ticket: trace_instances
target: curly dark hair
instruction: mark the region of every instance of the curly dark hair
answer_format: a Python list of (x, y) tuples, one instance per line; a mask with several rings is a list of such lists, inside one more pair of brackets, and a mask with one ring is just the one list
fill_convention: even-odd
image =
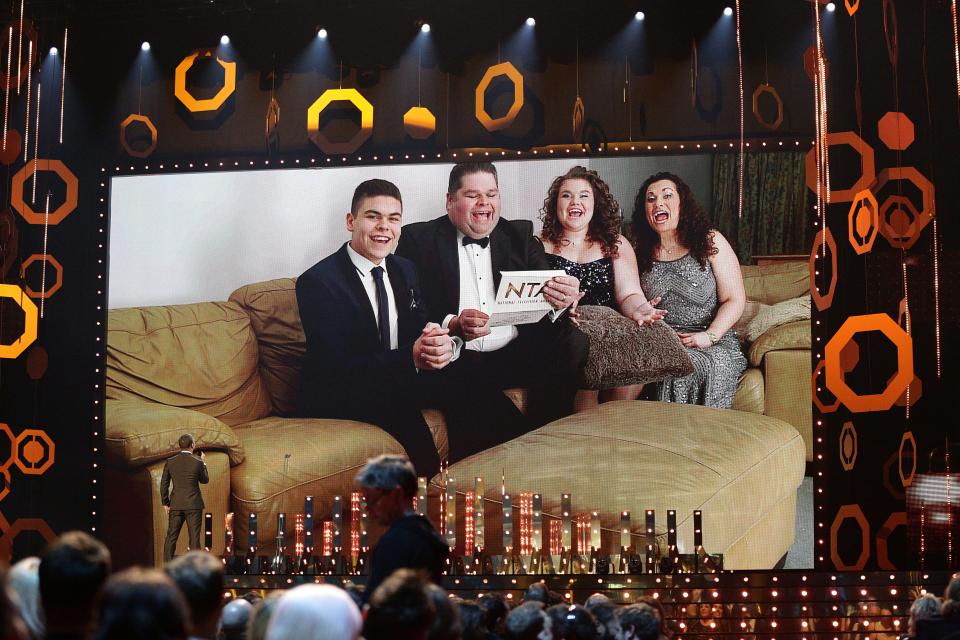
[(622, 216), (619, 204), (610, 191), (609, 187), (596, 171), (580, 166), (574, 166), (563, 175), (555, 178), (549, 189), (539, 216), (543, 222), (542, 237), (555, 245), (559, 244), (563, 236), (563, 228), (557, 217), (557, 206), (561, 184), (568, 179), (584, 179), (592, 186), (595, 201), (593, 216), (588, 227), (587, 239), (600, 243), (604, 257), (617, 257)]
[(713, 240), (713, 231), (706, 213), (695, 199), (688, 185), (677, 175), (667, 172), (661, 172), (650, 176), (644, 181), (636, 194), (630, 228), (630, 240), (636, 252), (639, 273), (643, 274), (651, 270), (655, 257), (655, 252), (659, 242), (659, 236), (646, 220), (645, 199), (647, 190), (652, 183), (663, 180), (670, 180), (676, 185), (679, 198), (679, 218), (677, 230), (677, 243), (688, 249), (704, 269), (707, 259), (718, 252)]

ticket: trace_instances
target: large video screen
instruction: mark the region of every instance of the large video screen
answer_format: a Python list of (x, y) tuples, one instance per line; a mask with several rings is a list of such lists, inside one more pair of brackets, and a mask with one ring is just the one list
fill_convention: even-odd
[[(345, 549), (373, 544), (379, 531), (352, 497), (354, 477), (369, 456), (403, 452), (399, 443), (374, 425), (298, 414), (296, 401), (306, 350), (295, 290), (295, 278), (351, 240), (346, 223), (354, 188), (365, 179), (380, 178), (396, 183), (403, 197), (403, 225), (444, 217), (450, 163), (335, 167), (288, 160), (286, 168), (117, 176), (111, 181), (107, 390), (106, 535), (120, 562), (161, 563), (167, 523), (159, 486), (165, 460), (178, 454), (177, 437), (190, 432), (205, 455), (211, 479), (203, 488), (205, 545), (217, 553), (248, 551), (254, 541), (262, 553), (313, 538), (317, 555), (336, 541)], [(740, 266), (747, 302), (734, 348), (747, 365), (738, 376), (732, 409), (658, 401), (653, 382), (634, 400), (607, 401), (460, 460), (451, 460), (444, 473), (428, 479), (425, 510), (459, 554), (550, 551), (573, 547), (581, 558), (632, 550), (646, 563), (650, 557), (713, 555), (727, 569), (813, 568), (813, 485), (804, 468), (811, 457), (808, 270), (805, 259)], [(534, 235), (541, 232), (540, 212), (552, 180), (578, 164), (596, 171), (608, 185), (628, 225), (639, 185), (651, 174), (667, 170), (682, 177), (709, 216), (715, 196), (714, 156), (707, 153), (670, 156), (497, 161), (502, 219), (532, 221)], [(442, 412), (427, 409), (423, 417), (441, 451), (448, 436)], [(779, 317), (767, 311), (787, 301), (806, 298), (806, 314)], [(648, 295), (681, 296), (682, 281)], [(525, 407), (524, 390), (505, 391), (518, 406)], [(186, 546), (186, 527), (177, 548)]]

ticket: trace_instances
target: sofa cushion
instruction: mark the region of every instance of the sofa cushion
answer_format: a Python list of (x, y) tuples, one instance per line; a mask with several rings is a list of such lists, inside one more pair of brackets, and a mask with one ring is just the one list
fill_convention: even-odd
[[(497, 503), (501, 499), (499, 479), (505, 469), (507, 492), (536, 491), (542, 495), (544, 514), (559, 516), (561, 493), (571, 493), (575, 514), (598, 510), (603, 527), (617, 530), (622, 510), (634, 514), (635, 545), (642, 541), (642, 515), (645, 509), (657, 510), (657, 532), (663, 532), (668, 508), (677, 510), (680, 552), (692, 552), (692, 511), (700, 508), (703, 513), (704, 546), (710, 553), (723, 553), (788, 496), (795, 493), (804, 475), (804, 444), (796, 429), (782, 421), (762, 415), (693, 405), (636, 401), (605, 402), (597, 408), (564, 418), (523, 436), (451, 465), (448, 472), (456, 479), (482, 477), (487, 481), (485, 497)], [(764, 543), (776, 548), (764, 557), (781, 557), (793, 542), (793, 521)], [(492, 554), (500, 540), (494, 536), (486, 537)]]
[(810, 278), (809, 264), (805, 261), (790, 261), (757, 266), (753, 265), (741, 266), (745, 290), (747, 299), (769, 304), (773, 304), (808, 293)]
[(295, 293), (295, 278), (282, 278), (248, 285), (235, 290), (230, 296), (230, 301), (239, 304), (248, 315), (259, 346), (259, 364), (261, 376), (271, 398), (275, 413), (282, 415), (293, 415), (296, 410), (299, 379), (306, 348), (304, 335)]
[(733, 402), (731, 408), (735, 410), (765, 414), (765, 386), (763, 373), (757, 368), (748, 368), (741, 377), (737, 385)]
[(770, 306), (760, 302), (748, 299), (745, 303), (744, 309), (739, 320), (734, 324), (733, 328), (741, 345), (745, 345), (747, 341), (745, 337), (746, 329), (750, 322), (764, 309)]
[(139, 399), (197, 411), (216, 417), (231, 426), (270, 415), (270, 400), (257, 369), (257, 342), (247, 315), (237, 304), (225, 302), (205, 302), (182, 305), (113, 309), (108, 314), (106, 398), (121, 400)]
[(810, 320), (798, 320), (775, 327), (765, 332), (750, 346), (747, 355), (750, 366), (759, 367), (766, 353), (777, 350), (790, 349), (811, 350), (811, 339), (810, 335), (811, 327)]
[(751, 343), (757, 340), (762, 334), (771, 329), (797, 320), (809, 320), (811, 316), (811, 299), (808, 293), (799, 297), (793, 298), (762, 308), (747, 325), (744, 330), (744, 337), (746, 341)]
[(226, 452), (232, 464), (240, 464), (245, 458), (244, 450), (232, 428), (214, 417), (192, 410), (139, 400), (106, 400), (106, 431), (105, 440), (107, 459), (113, 465), (123, 467), (134, 467), (165, 459), (179, 451), (178, 438), (187, 432), (194, 437), (196, 447), (203, 450), (221, 450)]
[[(368, 424), (344, 420), (269, 417), (237, 427), (236, 432), (247, 454), (245, 461), (231, 469), (231, 503), (235, 512), (235, 529), (239, 548), (246, 546), (249, 514), (257, 513), (259, 541), (271, 549), (276, 535), (276, 517), (279, 512), (290, 514), (303, 513), (305, 496), (314, 496), (315, 522), (330, 519), (334, 495), (344, 496), (347, 500), (354, 489), (353, 479), (369, 458), (386, 453), (404, 455), (404, 450), (395, 439), (380, 429)], [(293, 516), (288, 514), (288, 527), (292, 530)]]

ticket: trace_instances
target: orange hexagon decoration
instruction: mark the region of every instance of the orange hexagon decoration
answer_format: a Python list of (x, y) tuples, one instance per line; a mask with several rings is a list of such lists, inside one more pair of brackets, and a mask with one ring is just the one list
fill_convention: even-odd
[(0, 470), (7, 471), (12, 464), (13, 464), (16, 457), (16, 438), (8, 425), (4, 423), (0, 423), (0, 433), (6, 436), (6, 437), (9, 442), (9, 454), (8, 458), (0, 463)]
[[(845, 144), (857, 151), (861, 157), (861, 175), (849, 188), (830, 191), (828, 201), (833, 202), (846, 202), (853, 201), (856, 195), (869, 187), (876, 180), (874, 150), (858, 135), (852, 131), (846, 131), (827, 134), (827, 143), (828, 147)], [(808, 153), (805, 159), (806, 169), (806, 184), (811, 191), (817, 192), (817, 182), (816, 161), (818, 148), (815, 144)], [(825, 183), (821, 188), (822, 192), (827, 192)]]
[(915, 136), (914, 124), (903, 112), (887, 112), (878, 122), (878, 136), (889, 149), (896, 150), (905, 150), (914, 142)]
[(907, 516), (906, 512), (895, 512), (891, 514), (878, 531), (876, 542), (877, 564), (880, 569), (891, 571), (897, 569), (890, 560), (888, 554), (888, 539), (895, 529), (901, 526), (906, 526), (907, 522)]
[(902, 195), (893, 194), (887, 197), (880, 209), (879, 218), (879, 231), (893, 247), (908, 249), (919, 239), (920, 233), (935, 215), (936, 210), (934, 185), (914, 167), (893, 167), (882, 170), (878, 175), (874, 192), (878, 193), (887, 182), (894, 180), (909, 180), (922, 192), (922, 210), (918, 212), (914, 204)]
[(403, 116), (404, 129), (409, 136), (415, 139), (425, 139), (430, 137), (436, 130), (436, 119), (434, 115), (428, 108), (422, 107), (412, 107)]
[[(158, 135), (157, 129), (149, 117), (139, 114), (130, 114), (127, 118), (122, 121), (120, 125), (120, 144), (129, 156), (140, 158), (145, 158), (152, 154), (157, 147)], [(150, 134), (151, 140), (149, 145), (144, 149), (139, 150), (132, 147), (126, 137), (126, 129), (134, 123), (140, 123), (145, 126)]]
[(840, 365), (844, 373), (848, 373), (856, 367), (859, 361), (860, 355), (860, 350), (859, 345), (855, 340), (851, 340), (847, 344), (841, 351), (840, 356)]
[[(809, 260), (810, 284), (811, 295), (816, 308), (822, 312), (831, 306), (836, 287), (838, 276), (837, 247), (831, 231), (828, 227), (819, 231), (815, 237)], [(826, 294), (821, 294), (817, 284), (817, 260), (822, 257), (824, 245), (829, 252), (831, 265), (830, 269), (831, 277)]]
[[(922, 396), (923, 390), (922, 380), (916, 374), (913, 379), (901, 395), (896, 400), (895, 405), (901, 407), (907, 407), (907, 397), (909, 393), (909, 404), (911, 407), (916, 405)], [(892, 381), (892, 377), (891, 380), (888, 380), (888, 384)]]
[[(53, 225), (58, 224), (77, 207), (78, 199), (78, 179), (60, 160), (35, 159), (28, 162), (13, 176), (11, 187), (11, 204), (29, 224), (40, 225), (46, 224)], [(25, 181), (34, 174), (34, 164), (37, 172), (52, 171), (58, 175), (65, 185), (66, 191), (64, 202), (55, 209), (47, 216), (45, 211), (36, 212), (24, 199), (23, 194)]]
[[(849, 317), (825, 346), (825, 355), (826, 385), (847, 408), (854, 412), (882, 411), (890, 408), (907, 387), (914, 377), (913, 362), (912, 338), (886, 314), (869, 314)], [(896, 373), (882, 393), (857, 395), (846, 383), (845, 376), (840, 364), (840, 353), (849, 341), (854, 339), (856, 334), (871, 331), (880, 331), (896, 346), (898, 367)]]
[(31, 344), (37, 339), (38, 309), (34, 303), (19, 286), (10, 284), (0, 284), (0, 298), (4, 297), (11, 298), (24, 312), (24, 326), (23, 333), (14, 341), (10, 344), (0, 344), (0, 358), (15, 359)]
[[(784, 115), (784, 110), (782, 100), (775, 88), (767, 83), (762, 83), (754, 90), (752, 98), (752, 108), (754, 116), (758, 123), (769, 130), (775, 130), (781, 125)], [(759, 110), (759, 98), (764, 94), (769, 94), (775, 102), (777, 107), (776, 117), (772, 122), (765, 120), (762, 116)]]
[(857, 193), (848, 213), (848, 238), (856, 253), (860, 255), (871, 251), (876, 237), (879, 224), (878, 202), (869, 189), (866, 189)]
[(16, 449), (15, 462), (22, 472), (28, 475), (41, 475), (55, 462), (55, 444), (44, 431), (36, 429), (24, 429), (16, 440)]
[(63, 275), (63, 266), (52, 255), (32, 254), (21, 266), (21, 278), (25, 278), (27, 268), (36, 262), (45, 262), (53, 268), (54, 272), (53, 284), (44, 291), (35, 291), (27, 284), (25, 291), (31, 298), (41, 298), (48, 299), (62, 287)]
[[(861, 570), (865, 566), (870, 554), (870, 526), (859, 505), (842, 505), (831, 526), (830, 533), (831, 558), (837, 570)], [(851, 564), (845, 563), (838, 553), (838, 535), (840, 527), (846, 519), (853, 519), (859, 526), (861, 533), (861, 551), (855, 563)]]
[[(503, 129), (511, 125), (523, 106), (524, 102), (523, 90), (524, 86), (523, 75), (509, 62), (504, 62), (488, 68), (475, 90), (475, 116), (485, 129), (491, 132)], [(499, 76), (505, 76), (513, 83), (513, 101), (510, 108), (505, 115), (499, 118), (492, 118), (485, 110), (485, 94), (491, 82)]]
[[(175, 78), (174, 93), (178, 100), (192, 113), (210, 112), (219, 109), (234, 92), (236, 87), (236, 62), (225, 61), (216, 56), (214, 50), (201, 50), (193, 53), (185, 57), (178, 65), (175, 70)], [(196, 99), (189, 91), (186, 86), (186, 75), (195, 62), (200, 57), (204, 58), (215, 57), (216, 62), (224, 69), (224, 80), (223, 85), (213, 97), (205, 99)]]
[(897, 462), (898, 457), (897, 452), (893, 452), (883, 463), (881, 473), (882, 483), (884, 487), (895, 500), (904, 500), (905, 496), (903, 491), (894, 486), (893, 480), (896, 476), (892, 475), (893, 468)]
[(845, 7), (849, 15), (852, 16), (856, 13), (859, 7), (860, 0), (844, 0)]
[[(911, 431), (908, 431), (903, 434), (898, 452), (898, 472), (902, 483), (904, 487), (910, 487), (916, 474), (917, 466), (917, 448), (916, 441)], [(911, 461), (909, 474), (904, 474), (904, 455), (908, 450)]]
[[(328, 89), (308, 108), (307, 120), (308, 138), (326, 154), (351, 153), (357, 150), (372, 134), (374, 115), (374, 106), (355, 89)], [(345, 101), (351, 103), (361, 114), (361, 125), (359, 130), (350, 140), (343, 142), (334, 142), (325, 137), (320, 130), (320, 120), (322, 111), (335, 101)]]
[(11, 561), (13, 543), (17, 536), (24, 532), (33, 531), (39, 533), (47, 543), (55, 541), (57, 537), (45, 520), (36, 518), (32, 518), (26, 519), (22, 518), (16, 520), (13, 524), (7, 527), (0, 538), (0, 559), (8, 563)]
[(847, 421), (843, 426), (840, 435), (840, 445), (839, 450), (842, 467), (845, 471), (849, 471), (854, 468), (858, 454), (858, 438), (856, 429), (852, 422)]
[(0, 502), (11, 492), (11, 476), (8, 469), (2, 469), (0, 472), (0, 488)]
[(824, 404), (817, 389), (822, 389), (822, 386), (818, 385), (818, 378), (822, 373), (826, 363), (821, 359), (814, 369), (812, 376), (812, 398), (815, 405), (821, 413), (831, 413), (837, 410), (840, 403), (839, 399), (835, 398), (831, 404)]
[[(811, 45), (805, 52), (803, 56), (803, 65), (806, 73), (811, 82), (814, 82), (817, 74), (817, 52), (815, 46)], [(829, 61), (824, 53), (824, 66), (825, 76), (829, 79)]]

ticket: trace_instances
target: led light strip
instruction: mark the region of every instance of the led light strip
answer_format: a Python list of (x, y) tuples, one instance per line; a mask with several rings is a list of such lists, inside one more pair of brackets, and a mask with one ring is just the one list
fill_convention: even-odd
[(933, 219), (933, 240), (934, 244), (933, 251), (934, 281), (935, 305), (934, 309), (935, 313), (935, 339), (936, 361), (937, 378), (941, 379), (941, 342), (940, 319), (940, 289), (939, 260), (939, 245), (937, 225), (937, 220)]
[(735, 8), (736, 14), (736, 40), (738, 60), (739, 106), (739, 125), (740, 129), (738, 175), (738, 219), (742, 219), (744, 197), (743, 193), (744, 189), (745, 137), (744, 106), (744, 90), (742, 49), (740, 25), (740, 0), (736, 0)]
[[(29, 140), (30, 106), (31, 102), (32, 72), (32, 65), (28, 64), (28, 87), (26, 105), (25, 128), (23, 141), (24, 149), (24, 162), (28, 160)], [(32, 39), (28, 42), (29, 46), (28, 62), (32, 60)]]
[(12, 49), (12, 25), (8, 29), (8, 51), (6, 71), (5, 103), (3, 129), (3, 140), (2, 144), (4, 152), (6, 149), (8, 128), (9, 112), (10, 84)]
[(62, 63), (61, 82), (60, 107), (60, 118), (59, 143), (63, 144), (64, 120), (65, 92), (65, 80), (67, 55), (68, 33), (68, 28), (65, 26), (64, 34), (63, 57)]

